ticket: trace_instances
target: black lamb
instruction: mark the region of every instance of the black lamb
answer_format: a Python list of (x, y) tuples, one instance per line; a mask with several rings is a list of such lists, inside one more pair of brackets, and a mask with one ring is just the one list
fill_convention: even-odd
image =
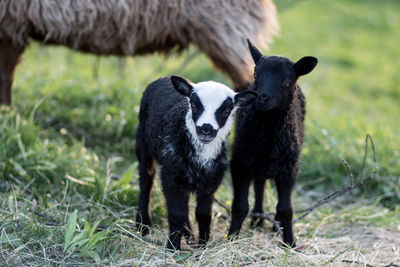
[[(293, 207), (292, 209), (291, 195), (299, 170), (299, 163), (304, 136), (305, 98), (297, 81), (300, 76), (310, 73), (318, 63), (317, 58), (309, 56), (302, 58), (295, 63), (282, 56), (263, 56), (257, 48), (248, 40), (249, 49), (255, 64), (254, 75), (254, 81), (249, 88), (259, 93), (259, 99), (252, 104), (239, 110), (232, 155), (231, 171), (234, 193), (232, 212), (232, 221), (228, 235), (238, 234), (243, 222), (249, 211), (248, 197), (250, 183), (254, 181), (255, 203), (253, 213), (263, 213), (263, 196), (266, 179), (273, 178), (276, 184), (278, 195), (278, 201), (275, 220), (279, 221), (283, 231), (283, 241), (290, 246), (295, 247), (292, 228)], [(263, 218), (253, 218), (251, 224), (254, 228), (263, 224)]]
[[(142, 97), (139, 116), (139, 125), (137, 135), (136, 153), (139, 162), (140, 186), (139, 206), (136, 221), (139, 225), (148, 226), (152, 224), (149, 212), (150, 195), (156, 170), (156, 162), (159, 166), (162, 189), (166, 200), (170, 233), (167, 247), (171, 249), (180, 249), (181, 237), (183, 233), (186, 238), (191, 238), (191, 229), (188, 214), (188, 203), (190, 192), (196, 193), (197, 197), (196, 217), (199, 228), (199, 244), (205, 244), (209, 238), (213, 196), (220, 184), (227, 166), (226, 140), (233, 123), (233, 116), (237, 107), (249, 104), (257, 98), (258, 94), (253, 91), (247, 91), (240, 93), (236, 93), (228, 87), (219, 83), (210, 81), (194, 84), (178, 76), (162, 77), (148, 85)], [(143, 235), (148, 232), (148, 227), (143, 227)]]

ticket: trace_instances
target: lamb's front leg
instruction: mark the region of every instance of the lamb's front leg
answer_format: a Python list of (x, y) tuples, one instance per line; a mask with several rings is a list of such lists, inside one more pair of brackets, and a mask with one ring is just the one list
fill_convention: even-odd
[(188, 208), (189, 192), (175, 188), (168, 188), (164, 187), (163, 189), (167, 204), (168, 217), (169, 229), (170, 230), (169, 239), (167, 243), (167, 248), (176, 250), (180, 250), (181, 246), (181, 239), (182, 235), (188, 231), (185, 227), (188, 219)]
[(251, 178), (242, 174), (237, 166), (232, 163), (231, 168), (233, 191), (232, 215), (230, 228), (228, 234), (230, 237), (234, 237), (238, 235), (242, 226), (243, 222), (248, 214), (249, 208), (248, 200), (249, 188), (251, 182)]
[(205, 245), (209, 239), (210, 235), (210, 226), (212, 215), (212, 205), (214, 197), (214, 194), (206, 193), (198, 193), (197, 196), (196, 219), (198, 223), (199, 231), (199, 245)]
[(282, 176), (275, 178), (278, 194), (278, 203), (276, 208), (277, 214), (276, 212), (275, 220), (279, 221), (281, 226), (283, 229), (283, 240), (288, 246), (292, 247), (296, 246), (294, 241), (293, 234), (292, 225), (293, 209), (291, 199), (292, 190), (295, 182), (295, 178), (288, 176)]

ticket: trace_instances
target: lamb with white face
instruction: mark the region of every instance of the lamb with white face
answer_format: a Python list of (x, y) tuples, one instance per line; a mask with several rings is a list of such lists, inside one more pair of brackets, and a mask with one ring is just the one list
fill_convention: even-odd
[(233, 124), (235, 110), (240, 106), (246, 105), (254, 100), (258, 96), (256, 92), (252, 91), (247, 91), (240, 93), (236, 93), (231, 89), (225, 85), (214, 81), (208, 81), (197, 83), (190, 83), (178, 76), (172, 76), (171, 81), (177, 91), (188, 99), (189, 105), (185, 120), (186, 126), (191, 136), (193, 144), (196, 149), (197, 155), (202, 163), (208, 162), (216, 157), (219, 153), (223, 143), (225, 142)]
[(248, 91), (236, 93), (225, 85), (210, 81), (198, 83), (192, 83), (180, 76), (167, 76), (159, 79), (148, 85), (143, 94), (139, 115), (139, 122), (136, 141), (136, 154), (139, 162), (140, 190), (138, 213), (135, 221), (140, 225), (151, 226), (151, 219), (149, 209), (150, 193), (154, 178), (157, 172), (155, 165), (159, 165), (162, 190), (166, 200), (170, 233), (167, 248), (179, 249), (182, 235), (191, 237), (188, 211), (189, 192), (197, 193), (197, 201), (196, 216), (199, 226), (199, 244), (205, 244), (209, 238), (213, 196), (222, 180), (228, 164), (225, 142), (232, 126), (234, 112), (240, 106), (252, 103), (259, 97), (255, 91)]

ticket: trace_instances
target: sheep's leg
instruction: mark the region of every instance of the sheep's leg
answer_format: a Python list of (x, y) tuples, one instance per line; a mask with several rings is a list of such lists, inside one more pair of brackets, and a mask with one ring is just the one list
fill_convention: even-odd
[(280, 221), (280, 225), (283, 229), (283, 241), (288, 245), (295, 248), (295, 242), (294, 244), (292, 225), (293, 209), (291, 201), (291, 195), (295, 180), (290, 177), (277, 177), (275, 180), (277, 186), (278, 196), (278, 203), (276, 208), (277, 212), (274, 220)]
[[(264, 213), (263, 209), (264, 191), (266, 181), (265, 177), (260, 179), (255, 179), (254, 182), (255, 202), (253, 213)], [(263, 225), (264, 219), (259, 217), (253, 217), (251, 221), (251, 227), (254, 228), (260, 227)]]
[(198, 223), (199, 231), (199, 245), (205, 245), (207, 242), (209, 238), (210, 234), (210, 227), (212, 215), (212, 208), (213, 198), (214, 198), (213, 194), (198, 194), (197, 196), (196, 219)]
[(140, 178), (139, 184), (140, 188), (139, 203), (138, 211), (136, 217), (136, 221), (139, 228), (142, 227), (141, 230), (142, 234), (144, 235), (148, 234), (150, 228), (142, 226), (151, 226), (152, 222), (151, 217), (149, 212), (150, 198), (152, 188), (155, 174), (155, 165), (154, 160), (145, 156), (141, 156), (143, 157), (139, 157), (139, 172)]
[(0, 41), (0, 104), (12, 105), (12, 85), (14, 73), (15, 68), (24, 49), (24, 47), (14, 45), (10, 42), (6, 41)]
[(228, 235), (230, 236), (239, 234), (242, 224), (247, 215), (249, 210), (248, 197), (251, 180), (250, 178), (241, 175), (237, 175), (236, 171), (232, 171), (232, 182), (233, 186), (234, 196), (232, 207), (232, 217), (231, 224)]
[(169, 239), (167, 243), (167, 248), (176, 250), (180, 250), (181, 246), (181, 240), (182, 234), (188, 231), (185, 227), (188, 219), (188, 210), (189, 192), (184, 191), (170, 188), (166, 186), (163, 186), (163, 189), (167, 204), (168, 217), (169, 229), (170, 230)]

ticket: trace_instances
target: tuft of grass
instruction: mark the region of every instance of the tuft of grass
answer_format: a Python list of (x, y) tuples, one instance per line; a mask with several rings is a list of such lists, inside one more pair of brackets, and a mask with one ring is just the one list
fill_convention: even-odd
[(99, 167), (99, 162), (98, 157), (76, 141), (68, 145), (61, 139), (49, 139), (35, 123), (32, 118), (34, 116), (24, 117), (6, 107), (2, 107), (0, 111), (1, 120), (0, 125), (0, 167), (1, 183), (8, 182), (23, 187), (25, 191), (34, 194), (36, 197), (48, 194), (56, 194), (64, 187), (65, 177), (67, 173), (73, 176), (84, 177), (93, 177), (96, 171)]

